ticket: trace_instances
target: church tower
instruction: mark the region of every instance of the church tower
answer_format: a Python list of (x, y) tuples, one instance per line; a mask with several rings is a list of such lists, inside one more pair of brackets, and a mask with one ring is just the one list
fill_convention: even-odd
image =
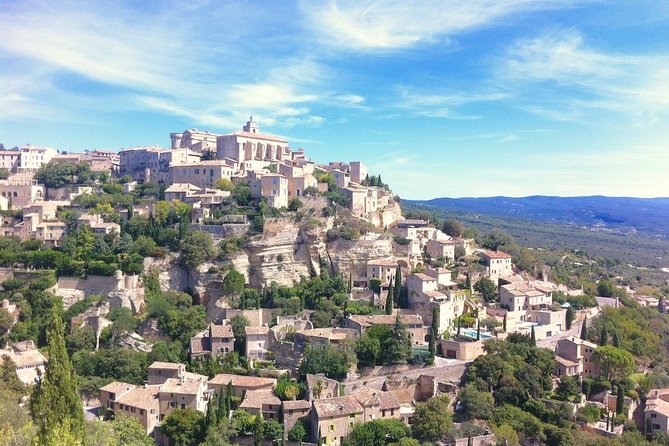
[(257, 124), (253, 119), (253, 115), (250, 115), (249, 119), (244, 127), (243, 126), (243, 131), (251, 133), (259, 133), (259, 128)]

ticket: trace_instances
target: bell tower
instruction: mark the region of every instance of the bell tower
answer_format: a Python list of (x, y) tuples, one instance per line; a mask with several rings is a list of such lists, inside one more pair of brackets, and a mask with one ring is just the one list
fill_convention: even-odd
[(259, 133), (259, 128), (257, 124), (253, 119), (252, 113), (243, 129), (243, 131), (251, 133)]

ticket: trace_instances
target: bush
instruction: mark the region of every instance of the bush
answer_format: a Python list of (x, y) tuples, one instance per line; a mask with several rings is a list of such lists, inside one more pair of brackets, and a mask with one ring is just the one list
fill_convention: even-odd
[(381, 284), (381, 280), (377, 278), (373, 278), (369, 280), (369, 288), (376, 293), (379, 293), (381, 289), (380, 290)]
[(590, 423), (598, 421), (601, 417), (601, 411), (598, 406), (592, 404), (588, 404), (577, 411), (576, 417), (577, 421), (586, 423)]

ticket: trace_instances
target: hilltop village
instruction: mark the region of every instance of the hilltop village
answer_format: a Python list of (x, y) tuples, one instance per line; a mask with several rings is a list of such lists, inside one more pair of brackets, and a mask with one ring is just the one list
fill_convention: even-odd
[[(314, 163), (303, 149), (293, 150), (285, 138), (264, 133), (251, 116), (240, 131), (222, 135), (194, 130), (170, 134), (171, 148), (147, 147), (73, 153), (32, 146), (0, 151), (0, 269), (1, 295), (0, 324), (4, 413), (0, 410), (0, 443), (23, 444), (33, 438), (77, 436), (79, 431), (95, 431), (120, 441), (99, 444), (223, 445), (228, 444), (402, 445), (599, 445), (666, 444), (669, 433), (669, 385), (661, 336), (668, 332), (663, 295), (645, 295), (606, 277), (588, 287), (553, 278), (550, 267), (527, 268), (527, 250), (505, 251), (505, 241), (495, 233), (479, 238), (455, 221), (440, 222), (403, 215), (400, 200), (377, 172), (369, 172), (362, 160)], [(56, 401), (68, 408), (56, 416), (50, 406)], [(30, 407), (32, 425), (18, 416)], [(77, 402), (59, 396), (71, 389)]]

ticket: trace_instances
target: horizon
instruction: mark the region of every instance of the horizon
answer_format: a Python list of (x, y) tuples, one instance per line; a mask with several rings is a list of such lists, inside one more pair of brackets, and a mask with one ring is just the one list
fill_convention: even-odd
[(669, 0), (613, 4), (567, 0), (488, 0), (478, 3), (461, 0), (414, 5), (390, 1), (366, 2), (343, 0), (282, 2), (279, 8), (203, 0), (186, 6), (174, 1), (149, 6), (128, 1), (86, 3), (30, 1), (0, 3), (0, 18), (6, 29), (0, 45), (0, 62), (5, 69), (0, 75), (0, 142), (6, 146), (47, 146), (68, 152), (151, 145), (169, 147), (169, 134), (192, 128), (223, 134), (238, 130), (252, 113), (262, 131), (285, 136), (293, 149), (302, 147), (314, 162), (361, 160), (400, 196), (422, 201), (443, 197), (475, 198), (545, 196), (568, 197), (590, 196), (655, 198), (669, 187), (665, 172), (669, 164), (669, 33)]

